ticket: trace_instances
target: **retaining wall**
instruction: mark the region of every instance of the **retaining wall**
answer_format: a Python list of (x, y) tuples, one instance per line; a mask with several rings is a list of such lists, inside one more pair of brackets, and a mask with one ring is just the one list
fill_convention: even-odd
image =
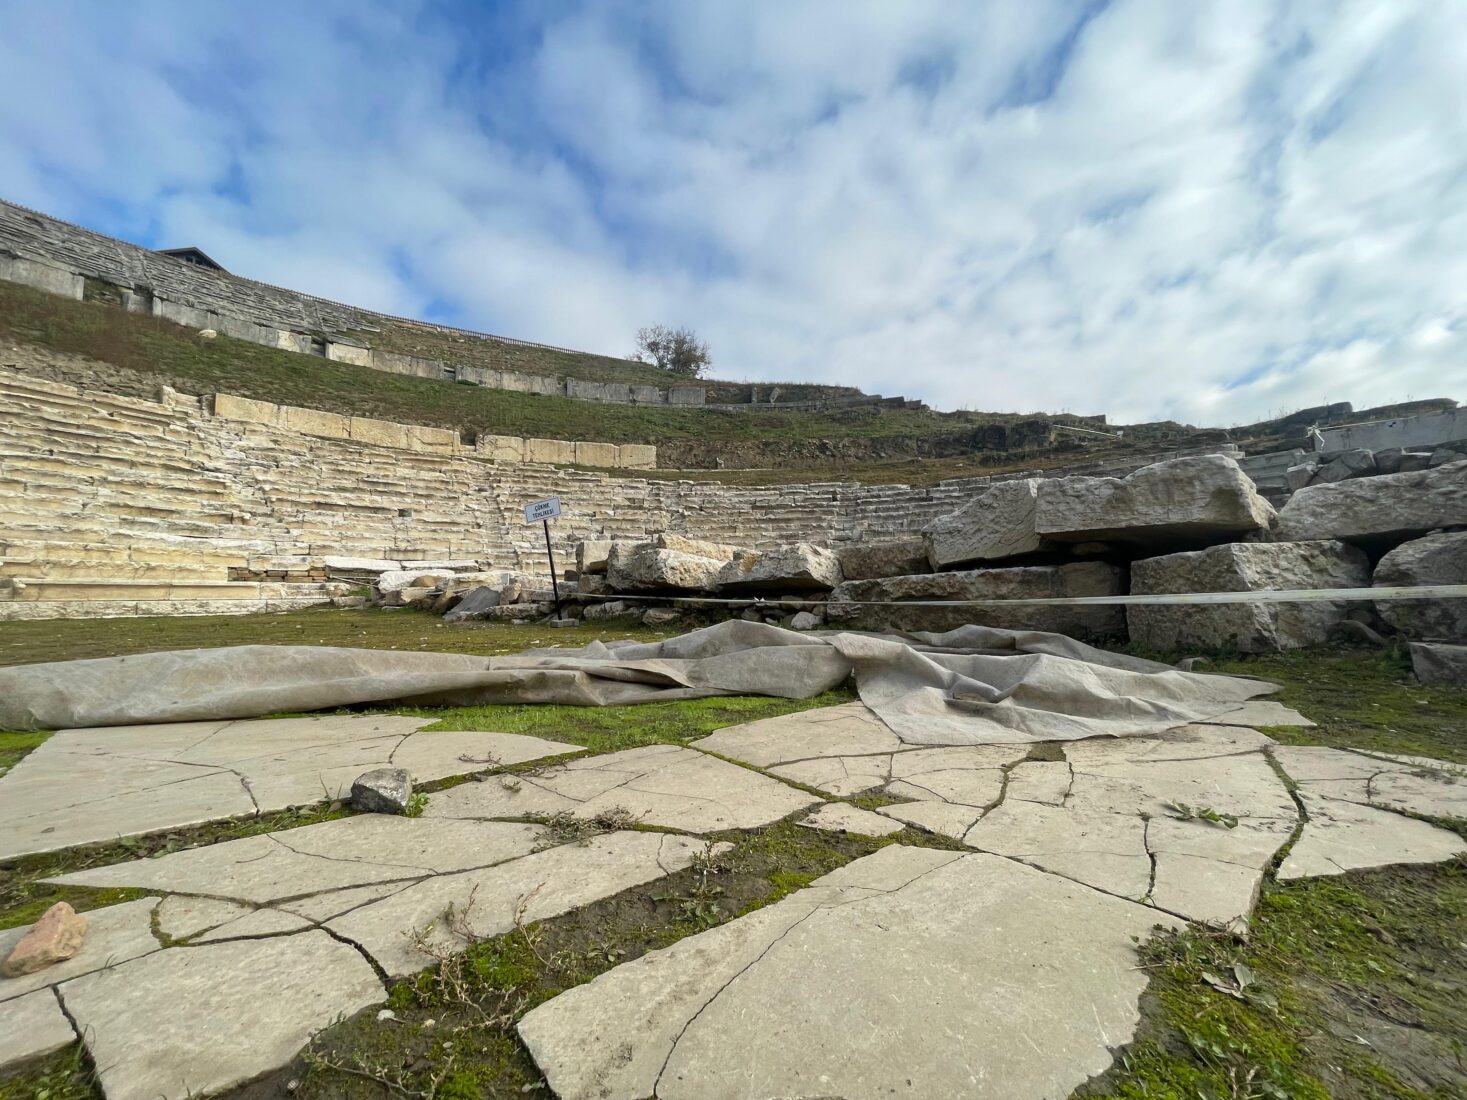
[(123, 308), (157, 316), (197, 329), (211, 328), (237, 339), (391, 372), (585, 400), (652, 405), (701, 406), (707, 397), (703, 386), (637, 386), (492, 370), (379, 350), (342, 334), (374, 329), (376, 320), (386, 320), (454, 333), (496, 343), (576, 353), (565, 349), (394, 317), (254, 281), (185, 262), (0, 200), (0, 278), (79, 300), (84, 296), (85, 278), (99, 279), (119, 289)]

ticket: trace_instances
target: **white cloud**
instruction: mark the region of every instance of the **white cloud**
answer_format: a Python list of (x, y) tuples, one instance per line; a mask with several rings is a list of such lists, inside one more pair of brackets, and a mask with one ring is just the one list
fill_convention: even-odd
[(641, 323), (692, 324), (712, 341), (720, 376), (841, 382), (924, 398), (940, 407), (1107, 412), (1114, 418), (1232, 423), (1327, 399), (1367, 404), (1467, 389), (1467, 24), (1453, 0), (1116, 1), (1085, 16), (1074, 3), (686, 5), (669, 2), (647, 8), (524, 9), (499, 20), (447, 22), (435, 9), (362, 4), (225, 9), (156, 3), (117, 8), (15, 5), (0, 60), (33, 94), (0, 102), (0, 194), (117, 232), (199, 244), (243, 274), (413, 316), (441, 310), (494, 332), (620, 354)]

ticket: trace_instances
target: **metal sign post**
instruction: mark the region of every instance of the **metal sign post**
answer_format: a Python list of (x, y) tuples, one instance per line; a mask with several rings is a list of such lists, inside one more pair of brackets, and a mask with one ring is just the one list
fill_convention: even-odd
[(560, 499), (555, 496), (531, 503), (524, 508), (525, 524), (541, 522), (543, 526), (551, 577), (555, 608), (555, 618), (560, 619), (560, 602), (558, 583), (549, 527), (549, 520), (560, 516), (562, 511)]

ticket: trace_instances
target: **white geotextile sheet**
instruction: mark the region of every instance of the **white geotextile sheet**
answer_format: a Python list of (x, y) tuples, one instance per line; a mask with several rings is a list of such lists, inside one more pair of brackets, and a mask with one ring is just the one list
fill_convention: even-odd
[(578, 650), (544, 649), (503, 657), (300, 646), (242, 646), (0, 668), (0, 729), (47, 729), (239, 718), (367, 704), (440, 705), (525, 704), (613, 705), (727, 695), (810, 698), (854, 678), (861, 698), (905, 743), (937, 745), (988, 744), (1152, 734), (1187, 723), (1216, 719), (1276, 687), (1263, 681), (1178, 671), (1165, 665), (1095, 649), (1061, 635), (971, 626), (941, 634), (881, 635), (834, 632), (806, 634), (736, 619), (655, 643), (596, 643)]

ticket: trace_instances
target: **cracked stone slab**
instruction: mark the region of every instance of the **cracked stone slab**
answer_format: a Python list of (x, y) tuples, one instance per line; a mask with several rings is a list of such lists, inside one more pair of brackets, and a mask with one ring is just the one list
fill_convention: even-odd
[(1359, 802), (1432, 817), (1467, 817), (1467, 769), (1431, 758), (1371, 754), (1313, 746), (1281, 746), (1273, 751), (1276, 760), (1301, 788), (1322, 797)]
[(1247, 918), (1255, 906), (1267, 870), (1277, 852), (1293, 836), (1294, 820), (1268, 819), (1241, 821), (1233, 828), (1203, 820), (1183, 820), (1168, 815), (1148, 820), (1145, 841), (1156, 862), (1149, 902), (1155, 906), (1199, 922), (1241, 931), (1247, 928)]
[(501, 781), (463, 784), (430, 796), (424, 818), (502, 818), (569, 813), (586, 819), (622, 807), (640, 823), (698, 833), (762, 826), (820, 802), (818, 798), (756, 772), (692, 749), (668, 745), (654, 745), (576, 760), (547, 768), (536, 775), (519, 774)]
[(826, 803), (797, 823), (802, 826), (825, 831), (850, 833), (874, 837), (885, 836), (903, 830), (903, 824), (880, 815), (845, 803)]
[(407, 976), (434, 964), (434, 958), (414, 945), (412, 933), (423, 930), (430, 944), (443, 951), (461, 951), (468, 943), (444, 917), (450, 906), (473, 936), (484, 937), (510, 932), (518, 922), (529, 923), (563, 913), (683, 869), (708, 846), (689, 837), (636, 831), (625, 831), (597, 836), (585, 843), (561, 845), (485, 869), (430, 878), (326, 922), (328, 930), (361, 946), (393, 977)]
[(420, 782), (581, 751), (578, 747), (517, 734), (489, 732), (418, 732), (430, 719), (392, 715), (331, 715), (254, 721), (203, 722), (61, 730), (0, 778), (0, 859), (97, 842), (345, 797), (353, 780), (367, 770), (391, 765), (408, 768)]
[(259, 908), (204, 933), (193, 940), (193, 945), (237, 939), (261, 938), (289, 934), (305, 930), (314, 926), (311, 921), (289, 912), (271, 908)]
[(1202, 760), (1256, 751), (1275, 745), (1273, 739), (1253, 729), (1212, 724), (1189, 724), (1169, 731), (1156, 737), (1114, 738), (1094, 738), (1066, 743), (1063, 748), (1065, 758), (1075, 767), (1082, 770), (1094, 765), (1109, 765), (1124, 762), (1149, 762), (1173, 760)]
[(1032, 802), (1055, 806), (1063, 804), (1071, 788), (1073, 776), (1071, 766), (1067, 761), (1024, 761), (1009, 771), (1006, 788), (1003, 793), (1004, 799)]
[(1354, 870), (1394, 864), (1440, 862), (1467, 852), (1467, 843), (1457, 834), (1394, 812), (1351, 801), (1321, 796), (1302, 786), (1299, 792), (1309, 818), (1299, 837), (1277, 872), (1279, 880), (1335, 875)]
[(967, 846), (1013, 858), (1117, 896), (1140, 902), (1150, 892), (1151, 858), (1145, 842), (1146, 822), (1136, 814), (1046, 806), (1038, 803), (1006, 802), (980, 818), (962, 838)]
[(0, 1071), (60, 1050), (75, 1041), (77, 1037), (51, 989), (41, 989), (0, 1003)]
[(693, 747), (762, 767), (825, 756), (866, 756), (897, 751), (908, 747), (864, 704), (856, 702), (806, 711), (723, 728), (700, 740), (690, 743)]
[(956, 840), (962, 840), (984, 812), (984, 807), (933, 800), (923, 800), (881, 807), (878, 812), (883, 815)]
[(154, 918), (159, 932), (168, 939), (179, 940), (187, 939), (246, 915), (253, 911), (249, 906), (223, 899), (176, 894), (165, 897), (156, 907)]
[[(152, 931), (152, 912), (161, 899), (151, 897), (86, 911), (88, 932), (81, 948), (75, 956), (36, 972), (14, 978), (0, 978), (0, 1003), (102, 969), (158, 951), (162, 947)], [(0, 957), (4, 957), (28, 930), (29, 926), (0, 931)]]
[(1213, 724), (1246, 727), (1276, 727), (1281, 726), (1314, 727), (1316, 723), (1295, 710), (1273, 700), (1254, 699), (1245, 701), (1236, 709), (1213, 718)]
[(618, 967), (545, 1003), (522, 1018), (518, 1032), (561, 1100), (619, 1100), (652, 1096), (667, 1100), (753, 1100), (776, 1096), (840, 1097), (855, 1100), (895, 1095), (1016, 1100), (1064, 1095), (1111, 1064), (1111, 1050), (1131, 1040), (1147, 975), (1136, 967), (1134, 942), (1171, 918), (998, 857), (892, 846), (854, 862), (777, 903)]
[(1133, 814), (1167, 815), (1174, 803), (1236, 816), (1241, 819), (1297, 820), (1297, 807), (1287, 789), (1261, 752), (1215, 757), (1203, 764), (1189, 760), (1124, 760), (1113, 763), (1076, 764), (1073, 785), (1066, 804), (1077, 809)]
[(268, 940), (243, 940), (167, 950), (69, 981), (59, 989), (67, 1010), (77, 1022), (108, 1100), (176, 1100), (219, 1091), (250, 1080), (289, 1061), (316, 1032), (386, 996), (380, 980), (358, 951), (318, 930)]
[(227, 899), (259, 906), (372, 884), (410, 881), (487, 865), (530, 853), (543, 840), (543, 828), (525, 824), (359, 815), (259, 836), (247, 837), (152, 858), (75, 872), (49, 880), (60, 884), (105, 887), (128, 886)]

